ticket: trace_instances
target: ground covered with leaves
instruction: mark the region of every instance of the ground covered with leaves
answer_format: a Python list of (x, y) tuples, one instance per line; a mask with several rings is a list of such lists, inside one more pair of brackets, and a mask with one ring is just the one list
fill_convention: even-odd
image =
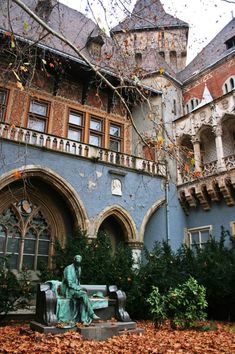
[(120, 336), (117, 336), (101, 342), (84, 340), (78, 333), (70, 331), (64, 334), (55, 335), (49, 334), (41, 334), (36, 332), (32, 332), (27, 324), (22, 324), (12, 323), (6, 326), (0, 327), (0, 353), (35, 353), (66, 354), (73, 353), (100, 354), (106, 353), (145, 354), (146, 353), (177, 354), (181, 353), (194, 354), (218, 353), (235, 354), (235, 328), (234, 324), (217, 323), (213, 330), (204, 331), (188, 330), (182, 331), (170, 329), (167, 325), (159, 330), (155, 330), (152, 322), (139, 322), (138, 326), (144, 328), (144, 334), (136, 334), (124, 333)]

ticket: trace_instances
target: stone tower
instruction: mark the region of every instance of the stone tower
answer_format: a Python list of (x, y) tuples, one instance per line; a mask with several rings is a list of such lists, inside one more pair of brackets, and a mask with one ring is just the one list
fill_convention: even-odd
[[(166, 13), (163, 6), (159, 0), (137, 0), (131, 15), (113, 29), (112, 34), (121, 46), (128, 50), (131, 55), (135, 56), (136, 62), (141, 65), (142, 54), (148, 51), (155, 51), (162, 56), (170, 67), (176, 72), (178, 72), (185, 68), (186, 64), (188, 31), (189, 27), (187, 23)], [(154, 67), (154, 63), (150, 66)]]

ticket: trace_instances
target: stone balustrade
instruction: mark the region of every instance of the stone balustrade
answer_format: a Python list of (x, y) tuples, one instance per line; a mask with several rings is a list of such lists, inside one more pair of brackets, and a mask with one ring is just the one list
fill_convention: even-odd
[(64, 153), (71, 154), (80, 157), (87, 158), (93, 161), (111, 164), (127, 168), (133, 169), (153, 175), (164, 176), (166, 175), (166, 171), (165, 164), (143, 159), (142, 158), (101, 148), (59, 137), (35, 131), (34, 130), (17, 127), (4, 123), (0, 123), (0, 137), (9, 140), (16, 142), (20, 142), (29, 145), (36, 146), (50, 150), (63, 152)]

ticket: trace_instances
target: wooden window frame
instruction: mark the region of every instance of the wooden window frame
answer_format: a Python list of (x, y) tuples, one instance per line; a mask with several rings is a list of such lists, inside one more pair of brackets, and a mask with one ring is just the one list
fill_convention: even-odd
[(0, 92), (6, 93), (5, 94), (4, 103), (0, 103), (0, 121), (1, 121), (5, 122), (6, 112), (6, 111), (8, 100), (9, 91), (7, 89), (0, 87)]
[[(89, 145), (95, 146), (99, 148), (102, 148), (104, 145), (104, 126), (104, 119), (100, 117), (94, 115), (90, 115), (89, 124), (89, 130), (88, 139)], [(101, 144), (99, 145), (95, 145), (90, 143), (90, 137), (91, 135), (99, 137), (101, 140)], [(91, 128), (91, 121), (97, 121), (101, 122), (101, 130), (96, 130)]]
[[(123, 150), (123, 125), (119, 123), (113, 121), (109, 121), (108, 130), (108, 149), (117, 152), (122, 152)], [(120, 130), (120, 136), (118, 137), (115, 136), (110, 134), (110, 130), (111, 126), (114, 126), (119, 128)], [(111, 149), (110, 144), (111, 140), (117, 142), (118, 142), (120, 147), (118, 151), (114, 150)]]
[[(30, 99), (28, 113), (28, 120), (27, 127), (30, 129), (38, 131), (42, 133), (46, 133), (48, 128), (48, 124), (50, 107), (50, 103), (47, 101), (42, 100), (31, 97)], [(32, 103), (34, 103), (35, 101), (36, 105), (38, 102), (38, 104), (46, 106), (46, 115), (42, 115), (38, 113), (32, 112), (31, 112), (30, 108)], [(30, 128), (29, 125), (30, 118), (35, 119), (39, 121), (43, 121), (45, 123), (44, 127), (44, 131), (33, 129), (35, 128)]]
[[(70, 141), (71, 140), (78, 142), (83, 142), (84, 140), (84, 132), (85, 120), (85, 116), (84, 112), (79, 111), (71, 108), (69, 108), (68, 116), (67, 131), (67, 137)], [(76, 131), (80, 131), (81, 133), (81, 139), (79, 140), (74, 140), (70, 138), (69, 137), (69, 129)], [(70, 123), (69, 118), (70, 120), (70, 114), (73, 113), (76, 115), (81, 116), (81, 125), (73, 124), (75, 123)]]

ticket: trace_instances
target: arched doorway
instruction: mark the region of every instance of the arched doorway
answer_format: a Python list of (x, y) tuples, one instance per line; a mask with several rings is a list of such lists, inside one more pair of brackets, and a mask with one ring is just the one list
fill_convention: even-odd
[(137, 242), (137, 233), (136, 226), (133, 220), (128, 212), (122, 207), (118, 205), (115, 205), (108, 207), (101, 212), (96, 219), (95, 223), (93, 225), (93, 234), (96, 235), (100, 231), (104, 231), (110, 236), (113, 248), (114, 250), (120, 242), (123, 243), (128, 243), (131, 247), (131, 244)]
[(123, 226), (120, 222), (114, 215), (110, 215), (104, 220), (100, 226), (99, 231), (102, 231), (106, 233), (110, 238), (113, 250), (115, 250), (120, 243), (125, 243), (125, 241), (127, 238), (126, 231), (123, 227)]

